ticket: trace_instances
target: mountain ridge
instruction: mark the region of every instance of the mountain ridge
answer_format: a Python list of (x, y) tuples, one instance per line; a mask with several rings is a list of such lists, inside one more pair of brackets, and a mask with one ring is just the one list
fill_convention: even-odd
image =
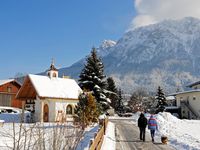
[[(136, 88), (143, 87), (152, 92), (156, 90), (157, 86), (162, 86), (167, 93), (172, 92), (178, 89), (183, 90), (184, 85), (197, 80), (199, 76), (200, 64), (200, 20), (192, 17), (187, 17), (180, 20), (166, 20), (159, 23), (137, 28), (130, 30), (123, 35), (117, 42), (105, 41), (102, 43), (107, 45), (100, 46), (96, 49), (102, 59), (105, 67), (105, 72), (107, 76), (112, 76), (116, 81), (117, 85), (121, 86), (121, 88), (130, 93)], [(77, 79), (84, 65), (84, 58), (69, 67), (59, 69), (61, 74), (65, 74)]]

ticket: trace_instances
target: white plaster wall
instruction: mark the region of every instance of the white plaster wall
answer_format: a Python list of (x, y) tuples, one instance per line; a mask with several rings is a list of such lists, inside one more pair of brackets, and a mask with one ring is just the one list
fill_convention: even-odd
[(66, 113), (66, 108), (68, 104), (71, 104), (74, 110), (75, 105), (77, 105), (78, 101), (79, 100), (68, 100), (52, 99), (42, 99), (44, 100), (37, 99), (39, 100), (35, 100), (35, 118), (36, 122), (42, 122), (43, 120), (43, 107), (46, 103), (49, 107), (49, 122), (53, 122), (57, 120), (56, 119), (58, 111), (60, 111), (64, 112), (65, 115)]
[(54, 100), (50, 99), (45, 99), (44, 102), (44, 106), (46, 103), (49, 107), (49, 122), (54, 122), (55, 120), (55, 104)]
[(196, 89), (200, 89), (200, 84), (196, 85), (191, 88)]
[(73, 109), (74, 112), (74, 108), (76, 104), (77, 106), (78, 100), (58, 100), (60, 101), (56, 101), (56, 108), (55, 106), (56, 113), (60, 110), (66, 114), (66, 109), (67, 105), (70, 105), (68, 104), (72, 105)]
[[(188, 100), (190, 105), (196, 113), (198, 113), (199, 116), (200, 114), (200, 92), (193, 92), (189, 93), (186, 93), (180, 94), (176, 96), (177, 100), (177, 106), (180, 106), (180, 102), (181, 96), (183, 101), (187, 101)], [(193, 97), (197, 98), (194, 100)]]
[(41, 101), (38, 99), (36, 99), (35, 102), (35, 114), (34, 118), (35, 116), (35, 121), (38, 122), (40, 122), (42, 118), (41, 117), (41, 112), (42, 114), (41, 110), (42, 112), (41, 107)]
[(182, 97), (182, 95), (180, 94), (178, 95), (176, 95), (176, 103), (177, 107), (180, 107), (180, 97)]

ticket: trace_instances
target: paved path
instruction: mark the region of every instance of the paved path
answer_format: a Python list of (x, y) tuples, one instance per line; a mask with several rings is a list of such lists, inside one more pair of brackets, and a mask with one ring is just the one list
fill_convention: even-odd
[(139, 140), (139, 131), (138, 127), (133, 124), (130, 120), (114, 120), (111, 122), (115, 123), (116, 131), (116, 150), (174, 150), (173, 148), (168, 145), (164, 145), (160, 142), (155, 141), (155, 143), (153, 144), (150, 137), (149, 130), (146, 130), (146, 141), (144, 142)]

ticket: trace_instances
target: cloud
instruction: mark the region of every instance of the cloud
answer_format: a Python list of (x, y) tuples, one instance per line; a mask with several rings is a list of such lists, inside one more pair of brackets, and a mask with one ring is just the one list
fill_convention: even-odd
[(200, 18), (200, 0), (135, 0), (135, 7), (137, 14), (132, 23), (132, 27), (136, 28), (137, 27), (143, 26), (156, 23), (166, 19), (180, 19), (186, 17), (191, 17)]

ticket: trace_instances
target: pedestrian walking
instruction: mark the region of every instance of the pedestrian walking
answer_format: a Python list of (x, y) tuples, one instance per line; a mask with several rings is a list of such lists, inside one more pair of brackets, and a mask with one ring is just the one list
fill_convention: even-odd
[(147, 118), (145, 117), (143, 113), (141, 113), (139, 118), (138, 121), (138, 125), (140, 132), (140, 140), (146, 141), (145, 140), (145, 132), (147, 124)]
[(155, 130), (158, 130), (158, 127), (156, 119), (154, 116), (155, 115), (151, 115), (148, 121), (148, 129), (149, 129), (151, 134), (152, 142), (154, 142)]

